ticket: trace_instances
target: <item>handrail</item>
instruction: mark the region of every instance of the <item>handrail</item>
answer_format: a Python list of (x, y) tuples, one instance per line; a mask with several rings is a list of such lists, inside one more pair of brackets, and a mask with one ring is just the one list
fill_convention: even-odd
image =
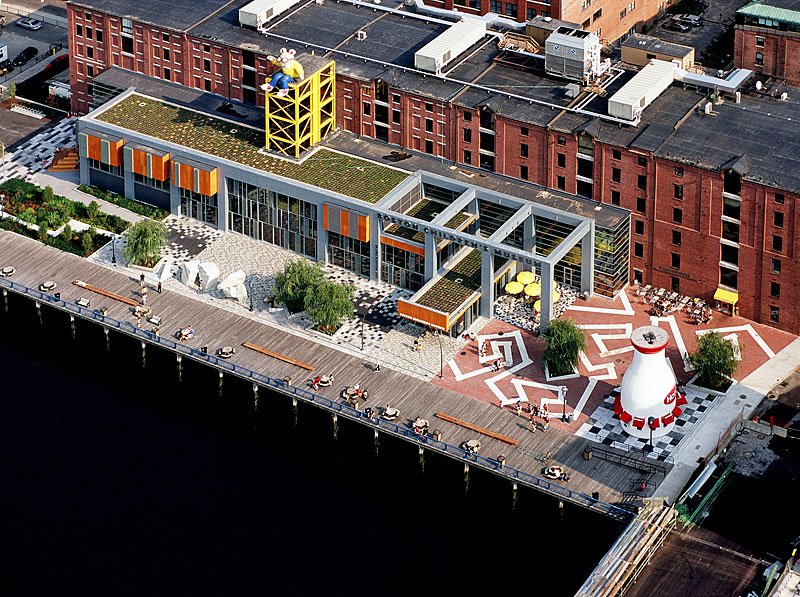
[(594, 445), (589, 448), (587, 444), (587, 449), (591, 449), (592, 453), (605, 460), (632, 467), (645, 472), (652, 473), (659, 473), (665, 476), (668, 473), (666, 467), (660, 465), (649, 461), (645, 459), (635, 457), (629, 454), (621, 454)]
[(359, 423), (374, 426), (393, 436), (425, 446), (435, 451), (472, 464), (528, 486), (537, 488), (553, 496), (566, 499), (619, 520), (628, 520), (633, 514), (627, 509), (595, 499), (588, 495), (553, 483), (548, 480), (506, 465), (500, 461), (469, 452), (463, 448), (428, 436), (419, 435), (415, 431), (404, 426), (381, 418), (373, 419), (360, 410), (343, 401), (335, 401), (302, 388), (287, 384), (284, 380), (271, 377), (233, 363), (138, 327), (131, 322), (118, 320), (112, 317), (13, 281), (7, 278), (0, 278), (0, 287), (6, 287), (18, 294), (27, 295), (61, 310), (77, 315), (84, 319), (96, 322), (153, 344), (159, 345), (195, 360), (215, 366), (239, 377), (296, 397)]

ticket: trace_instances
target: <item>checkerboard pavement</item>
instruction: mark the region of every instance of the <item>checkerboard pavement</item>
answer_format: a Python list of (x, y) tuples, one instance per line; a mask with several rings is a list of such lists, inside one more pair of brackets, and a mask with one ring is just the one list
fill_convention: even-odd
[(222, 236), (223, 232), (195, 220), (182, 216), (170, 215), (164, 221), (168, 231), (167, 245), (162, 251), (162, 255), (168, 257), (173, 263), (177, 264), (194, 259), (213, 242)]
[[(629, 435), (623, 431), (619, 422), (614, 413), (613, 408), (615, 393), (610, 393), (592, 414), (589, 422), (583, 424), (575, 434), (602, 444), (633, 451), (642, 451), (649, 442), (649, 438), (637, 438)], [(701, 418), (704, 412), (708, 410), (717, 396), (709, 394), (700, 394), (687, 390), (686, 396), (688, 403), (684, 406), (684, 410), (677, 420), (674, 428), (666, 435), (653, 439), (653, 448), (652, 455), (659, 460), (666, 460), (671, 454), (689, 431)]]

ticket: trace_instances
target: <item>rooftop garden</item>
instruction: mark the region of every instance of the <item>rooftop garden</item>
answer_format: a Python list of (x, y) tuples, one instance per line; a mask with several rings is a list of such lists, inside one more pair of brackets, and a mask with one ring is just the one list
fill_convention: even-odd
[(374, 204), (406, 178), (408, 174), (376, 163), (324, 149), (320, 149), (300, 163), (259, 153), (265, 142), (264, 131), (184, 108), (163, 103), (155, 99), (137, 94), (133, 94), (98, 115), (96, 119), (136, 132), (291, 179)]
[(442, 276), (420, 297), (415, 302), (420, 305), (443, 312), (452, 313), (481, 288), (481, 274), (482, 252), (474, 248), (469, 253)]

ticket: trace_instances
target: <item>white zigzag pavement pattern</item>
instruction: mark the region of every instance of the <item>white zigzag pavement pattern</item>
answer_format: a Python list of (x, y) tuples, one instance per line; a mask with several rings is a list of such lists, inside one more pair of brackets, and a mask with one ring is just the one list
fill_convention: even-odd
[(712, 332), (716, 332), (722, 334), (741, 331), (750, 334), (753, 339), (770, 359), (774, 357), (775, 354), (752, 326), (751, 324), (746, 324), (741, 326), (735, 326), (702, 330), (698, 330), (694, 333), (699, 336)]
[(618, 294), (618, 296), (623, 305), (623, 309), (617, 309), (597, 307), (583, 306), (574, 304), (568, 307), (568, 310), (617, 315), (626, 315), (631, 316), (635, 314), (625, 291), (624, 290)]
[(660, 317), (650, 316), (651, 325), (658, 327), (660, 322), (666, 322), (669, 326), (676, 345), (682, 358), (684, 365), (684, 370), (688, 372), (694, 370), (684, 341), (680, 330), (673, 314), (666, 317)]

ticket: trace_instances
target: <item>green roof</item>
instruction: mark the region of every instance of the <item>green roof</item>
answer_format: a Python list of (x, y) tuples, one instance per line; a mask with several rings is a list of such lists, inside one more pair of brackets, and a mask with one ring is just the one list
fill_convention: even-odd
[(481, 289), (481, 274), (482, 252), (477, 249), (472, 249), (469, 253), (442, 276), (415, 301), (417, 304), (451, 314), (457, 309), (477, 291)]
[(132, 131), (255, 168), (357, 199), (374, 204), (408, 177), (407, 173), (369, 161), (321, 148), (299, 163), (258, 152), (265, 144), (265, 131), (192, 110), (169, 104), (138, 94), (133, 94), (95, 116), (96, 120), (109, 123)]
[[(435, 201), (423, 198), (405, 213), (410, 216), (429, 222), (433, 220), (447, 206)], [(424, 243), (424, 233), (395, 224), (386, 227), (385, 233), (400, 238), (420, 243)], [(449, 229), (457, 229), (472, 216), (467, 212), (459, 212), (449, 219), (443, 226)]]
[(793, 10), (761, 4), (757, 2), (753, 2), (739, 9), (736, 14), (793, 24), (800, 26), (800, 11)]

